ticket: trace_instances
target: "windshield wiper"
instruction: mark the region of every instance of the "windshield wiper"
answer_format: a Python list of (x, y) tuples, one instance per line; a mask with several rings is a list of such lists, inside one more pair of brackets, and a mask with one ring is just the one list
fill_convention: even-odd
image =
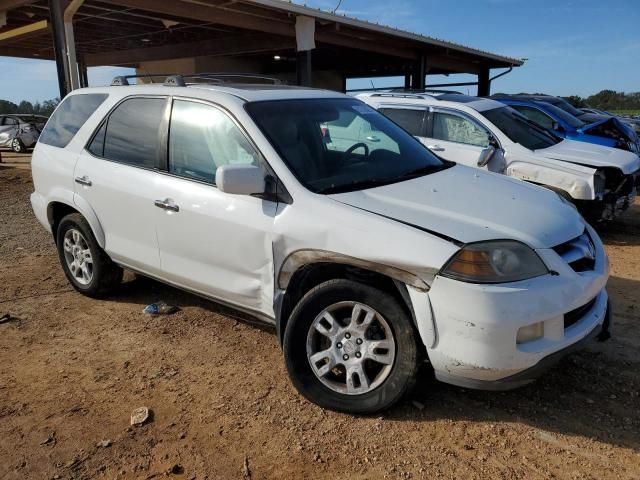
[(369, 179), (351, 182), (346, 184), (334, 185), (317, 190), (317, 193), (326, 194), (344, 193), (359, 190), (367, 189), (385, 185), (395, 182), (396, 180), (392, 178), (390, 179)]

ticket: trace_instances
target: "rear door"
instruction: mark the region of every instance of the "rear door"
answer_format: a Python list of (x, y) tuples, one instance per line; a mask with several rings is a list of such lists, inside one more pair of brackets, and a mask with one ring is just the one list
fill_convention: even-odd
[(97, 216), (105, 233), (105, 250), (115, 261), (144, 272), (158, 275), (160, 271), (160, 259), (155, 225), (157, 214), (154, 202), (159, 198), (157, 193), (159, 180), (158, 165), (164, 154), (162, 146), (169, 98), (160, 96), (137, 96), (126, 98), (113, 109), (98, 129), (87, 147), (79, 157), (74, 174), (77, 200), (88, 203)]
[(485, 128), (469, 117), (453, 110), (433, 109), (431, 123), (427, 138), (422, 142), (437, 155), (445, 159), (470, 166), (476, 167), (482, 150), (489, 146), (491, 135)]

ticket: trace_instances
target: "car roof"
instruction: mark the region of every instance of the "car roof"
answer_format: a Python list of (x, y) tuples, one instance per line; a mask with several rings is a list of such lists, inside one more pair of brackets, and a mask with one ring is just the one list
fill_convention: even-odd
[(344, 94), (332, 91), (305, 87), (290, 86), (286, 85), (225, 83), (217, 84), (195, 83), (184, 86), (168, 86), (161, 83), (152, 83), (148, 84), (126, 85), (88, 88), (76, 90), (72, 94), (91, 93), (114, 93), (120, 96), (152, 94), (167, 95), (189, 95), (189, 91), (197, 91), (202, 98), (202, 93), (210, 92), (220, 94), (227, 94), (248, 102), (266, 101), (273, 100), (327, 98), (352, 98)]
[(465, 106), (479, 112), (505, 107), (504, 104), (489, 98), (476, 97), (467, 95), (454, 93), (438, 94), (429, 94), (419, 93), (415, 94), (405, 93), (396, 93), (390, 92), (384, 93), (371, 92), (356, 95), (356, 97), (363, 98), (369, 98), (379, 103), (387, 101), (398, 104), (403, 103), (409, 105), (417, 105), (424, 104), (432, 106), (444, 106), (456, 107)]

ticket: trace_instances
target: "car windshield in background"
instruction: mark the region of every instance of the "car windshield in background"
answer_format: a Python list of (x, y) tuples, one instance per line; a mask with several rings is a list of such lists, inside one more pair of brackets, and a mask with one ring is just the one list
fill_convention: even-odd
[(246, 109), (297, 178), (309, 189), (318, 193), (338, 193), (365, 189), (401, 181), (435, 172), (451, 165), (431, 153), (409, 134), (374, 109), (357, 100), (349, 99), (306, 99), (302, 100), (285, 100), (247, 103)]
[(587, 124), (578, 118), (555, 105), (551, 104), (548, 104), (547, 107), (556, 117), (560, 118), (567, 123), (576, 129), (580, 129)]
[(562, 99), (554, 99), (548, 102), (549, 103), (554, 106), (574, 116), (579, 116), (584, 113), (574, 107), (568, 102)]
[(484, 111), (481, 113), (514, 142), (519, 144), (531, 150), (537, 150), (547, 148), (560, 142), (560, 140), (515, 110), (509, 107), (503, 107)]

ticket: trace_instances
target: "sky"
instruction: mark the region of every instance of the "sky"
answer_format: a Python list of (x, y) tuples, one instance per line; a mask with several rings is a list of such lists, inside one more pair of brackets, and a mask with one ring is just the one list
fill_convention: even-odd
[[(492, 92), (541, 92), (563, 96), (575, 94), (586, 97), (603, 89), (632, 92), (640, 91), (640, 0), (342, 0), (336, 12), (512, 57), (527, 59), (525, 65), (492, 83)], [(0, 57), (0, 97), (14, 102), (22, 100), (40, 101), (56, 97), (58, 92), (55, 62)], [(123, 69), (101, 67), (89, 69), (89, 85), (105, 85)], [(474, 81), (475, 77), (459, 75), (447, 77), (427, 76), (427, 83)], [(330, 10), (336, 9), (340, 0), (305, 0), (308, 6)], [(400, 84), (396, 79), (372, 79), (374, 87)], [(372, 81), (354, 81), (348, 83), (348, 88), (369, 87)], [(469, 87), (469, 93), (475, 94), (475, 87)], [(465, 94), (468, 87), (459, 87)]]

